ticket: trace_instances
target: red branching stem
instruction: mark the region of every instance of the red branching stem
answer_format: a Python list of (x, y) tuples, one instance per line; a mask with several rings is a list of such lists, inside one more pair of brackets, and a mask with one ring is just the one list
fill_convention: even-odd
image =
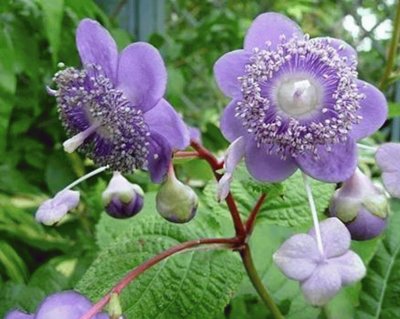
[[(212, 153), (199, 143), (191, 139), (191, 146), (199, 153), (199, 157), (207, 161), (211, 167), (215, 176), (218, 182), (222, 175), (217, 172), (219, 169), (223, 168), (223, 162), (219, 162), (218, 160)], [(235, 202), (233, 198), (231, 193), (229, 193), (225, 200), (227, 204), (232, 217), (237, 237), (242, 238), (246, 238), (246, 231), (242, 221), (238, 210)]]
[(254, 228), (255, 222), (257, 216), (260, 211), (261, 207), (264, 202), (266, 198), (266, 194), (264, 192), (259, 198), (254, 207), (250, 213), (250, 214), (245, 226), (246, 232), (248, 237), (251, 235)]
[(223, 162), (218, 161), (218, 160), (212, 153), (199, 143), (197, 141), (191, 140), (191, 145), (197, 152), (199, 157), (207, 161), (211, 167), (214, 172), (214, 174), (218, 181), (221, 177), (221, 174), (217, 173), (216, 171), (223, 168)]
[(237, 248), (241, 243), (240, 239), (236, 238), (206, 238), (204, 239), (198, 239), (185, 242), (172, 247), (158, 254), (132, 270), (98, 302), (83, 316), (79, 319), (91, 319), (105, 307), (110, 300), (113, 294), (120, 294), (125, 287), (141, 274), (156, 264), (169, 257), (180, 252), (188, 251), (194, 248), (205, 245), (224, 245), (224, 248), (231, 249)]
[(179, 151), (174, 153), (174, 159), (184, 159), (189, 158), (187, 159), (197, 158), (199, 157), (199, 153), (196, 151)]

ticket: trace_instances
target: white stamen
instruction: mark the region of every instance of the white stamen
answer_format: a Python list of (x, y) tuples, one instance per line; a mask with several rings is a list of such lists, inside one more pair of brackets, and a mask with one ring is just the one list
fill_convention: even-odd
[(304, 184), (308, 199), (310, 208), (312, 215), (315, 231), (316, 235), (317, 245), (318, 249), (322, 256), (324, 254), (322, 240), (319, 224), (317, 212), (314, 201), (311, 188), (309, 183), (307, 175), (303, 174), (302, 172)]
[(81, 177), (64, 188), (63, 191), (71, 189), (79, 184), (84, 181), (104, 171), (110, 167), (107, 165), (99, 168), (98, 168), (91, 172)]
[(98, 125), (92, 125), (84, 131), (79, 133), (67, 140), (63, 143), (63, 147), (65, 152), (70, 153), (74, 152), (85, 140), (88, 137), (100, 126)]

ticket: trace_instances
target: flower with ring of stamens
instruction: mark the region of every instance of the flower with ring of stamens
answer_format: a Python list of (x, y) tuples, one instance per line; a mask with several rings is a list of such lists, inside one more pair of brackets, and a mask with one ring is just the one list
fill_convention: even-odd
[(169, 103), (163, 97), (166, 87), (167, 73), (160, 53), (150, 44), (138, 42), (128, 46), (119, 54), (115, 42), (107, 30), (94, 20), (84, 19), (79, 24), (76, 36), (77, 45), (83, 66), (81, 70), (71, 67), (63, 68), (55, 74), (53, 79), (58, 88), (48, 89), (48, 93), (56, 97), (61, 120), (70, 138), (63, 144), (65, 151), (72, 152), (77, 149), (92, 159), (98, 166), (107, 166), (112, 170), (127, 173), (137, 169), (147, 169), (153, 182), (161, 182), (166, 175), (173, 151), (179, 149), (184, 149), (189, 143), (189, 133), (185, 124)]
[(215, 64), (214, 70), (217, 82), (222, 91), (232, 100), (225, 110), (221, 120), (221, 129), (225, 137), (231, 142), (241, 138), (245, 140), (243, 153), (250, 173), (258, 180), (270, 182), (281, 181), (293, 174), (299, 168), (312, 177), (328, 182), (338, 182), (349, 178), (354, 171), (357, 162), (356, 141), (373, 133), (384, 123), (387, 115), (387, 105), (383, 94), (370, 84), (357, 79), (357, 52), (343, 41), (331, 38), (319, 38), (309, 39), (293, 21), (277, 13), (265, 13), (256, 18), (246, 35), (244, 49), (230, 52), (221, 57)]

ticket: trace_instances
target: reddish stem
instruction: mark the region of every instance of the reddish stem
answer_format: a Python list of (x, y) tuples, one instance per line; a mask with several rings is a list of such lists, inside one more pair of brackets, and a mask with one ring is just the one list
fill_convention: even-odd
[[(215, 156), (212, 153), (199, 143), (191, 139), (191, 145), (198, 153), (200, 158), (204, 159), (208, 162), (212, 169), (216, 179), (219, 181), (222, 175), (216, 171), (223, 168), (223, 162), (219, 162)], [(239, 238), (246, 238), (246, 231), (240, 216), (240, 214), (231, 193), (229, 193), (225, 200), (226, 202), (232, 217), (236, 233)]]
[(174, 159), (180, 159), (191, 158), (195, 158), (199, 157), (199, 153), (196, 151), (179, 151), (174, 153)]
[(206, 238), (204, 239), (200, 239), (188, 241), (177, 245), (170, 248), (162, 252), (143, 263), (132, 270), (108, 293), (98, 302), (84, 315), (79, 319), (90, 319), (102, 310), (104, 307), (110, 301), (112, 294), (120, 294), (125, 287), (137, 277), (151, 267), (163, 260), (179, 252), (188, 251), (189, 249), (204, 245), (221, 244), (226, 246), (226, 248), (235, 248), (241, 245), (241, 240), (237, 238)]
[(264, 193), (263, 193), (258, 200), (255, 205), (250, 214), (245, 226), (246, 232), (248, 237), (251, 235), (254, 228), (255, 222), (257, 216), (260, 211), (261, 207), (264, 202), (266, 198), (266, 194)]

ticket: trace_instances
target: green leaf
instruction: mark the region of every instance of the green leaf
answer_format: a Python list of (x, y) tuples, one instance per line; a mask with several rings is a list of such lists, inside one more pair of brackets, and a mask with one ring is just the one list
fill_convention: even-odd
[(395, 103), (389, 102), (388, 104), (389, 108), (388, 117), (389, 119), (400, 116), (400, 103)]
[(60, 46), (60, 39), (61, 31), (64, 9), (64, 0), (50, 0), (52, 1), (44, 0), (40, 0), (40, 4), (43, 10), (44, 26), (47, 37), (50, 44), (52, 56), (54, 66), (58, 61), (58, 54)]
[[(231, 190), (238, 204), (239, 210), (242, 215), (247, 216), (252, 209), (260, 195), (261, 191), (267, 192), (267, 198), (261, 209), (260, 215), (260, 219), (265, 219), (272, 223), (279, 225), (292, 227), (305, 225), (311, 222), (311, 215), (301, 173), (298, 172), (281, 184), (262, 184), (241, 178), (235, 179), (231, 185)], [(334, 184), (323, 183), (315, 180), (311, 180), (311, 186), (317, 210), (321, 215), (328, 206), (330, 199), (333, 194), (335, 188)], [(218, 203), (216, 200), (216, 184), (212, 181), (204, 190), (207, 203), (212, 210), (221, 214), (229, 214), (225, 203)]]
[(390, 217), (388, 223), (388, 228), (381, 243), (379, 245), (375, 255), (369, 264), (367, 275), (362, 282), (362, 290), (360, 294), (360, 306), (357, 311), (356, 318), (363, 319), (383, 319), (396, 318), (400, 312), (400, 301), (399, 297), (400, 283), (400, 277), (398, 269), (400, 269), (400, 238), (399, 234), (400, 222), (400, 201), (397, 200), (392, 202), (393, 213)]
[[(172, 256), (148, 270), (127, 287), (121, 295), (121, 302), (124, 313), (130, 318), (211, 318), (224, 308), (236, 290), (242, 278), (243, 268), (237, 255), (232, 251), (196, 250)], [(115, 225), (108, 224), (109, 237), (105, 236), (104, 229), (98, 239), (99, 244), (105, 244), (107, 239), (114, 242), (106, 246), (78, 284), (77, 289), (94, 300), (98, 300), (130, 270), (162, 251), (173, 246), (185, 241), (205, 236), (210, 233), (206, 217), (197, 216), (192, 222), (182, 225), (168, 223), (147, 207), (146, 211), (129, 221), (129, 226), (125, 227), (120, 224), (112, 231)], [(200, 215), (210, 213), (203, 209), (197, 213)], [(119, 236), (114, 239), (118, 230)]]
[(1, 240), (0, 243), (0, 264), (10, 279), (17, 283), (24, 283), (28, 276), (28, 270), (26, 265), (22, 258), (18, 254), (12, 246), (5, 241)]
[(16, 89), (16, 77), (14, 67), (14, 51), (10, 37), (2, 23), (0, 23), (0, 72), (0, 154), (4, 153), (6, 146), (7, 133), (11, 114), (14, 104), (14, 97)]

